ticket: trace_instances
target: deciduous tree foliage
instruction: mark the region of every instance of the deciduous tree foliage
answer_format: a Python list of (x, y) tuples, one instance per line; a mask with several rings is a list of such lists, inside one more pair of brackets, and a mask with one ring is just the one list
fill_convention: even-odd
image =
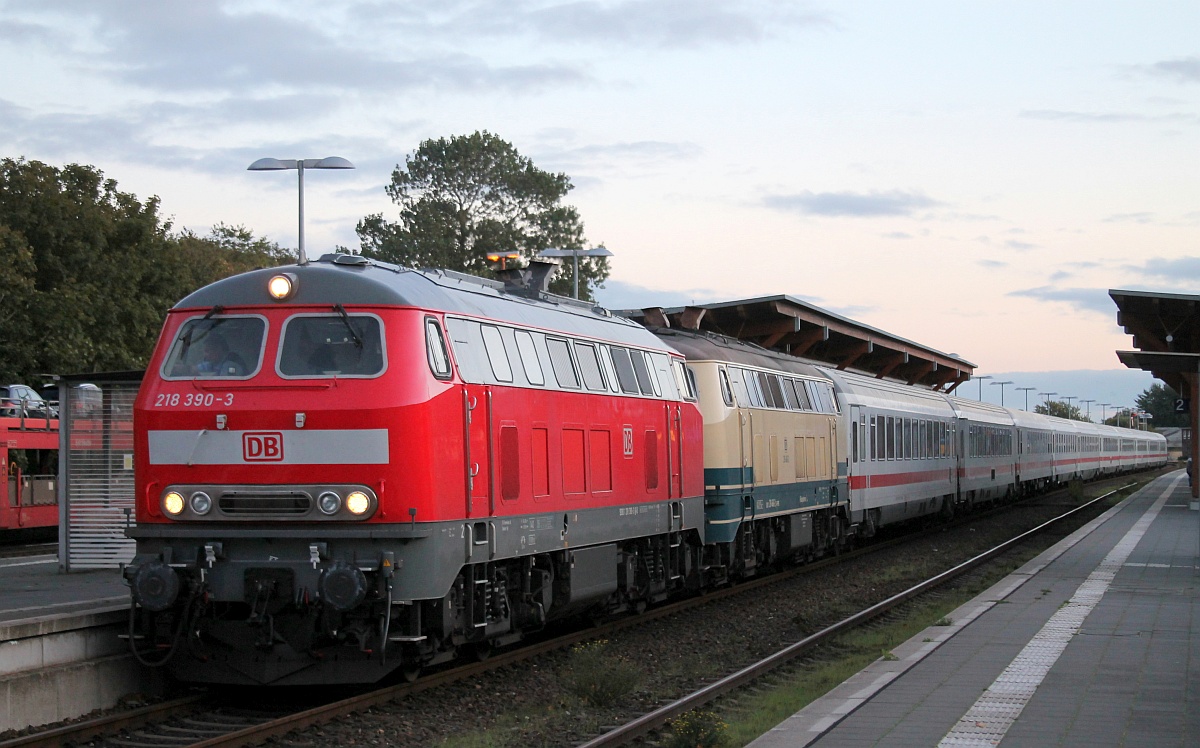
[(1150, 413), (1153, 417), (1150, 423), (1151, 427), (1183, 427), (1189, 425), (1190, 417), (1189, 413), (1175, 413), (1174, 408), (1175, 400), (1181, 397), (1172, 388), (1160, 383), (1155, 383), (1136, 398), (1136, 405), (1141, 409)]
[(42, 374), (121, 370), (145, 366), (169, 306), (194, 289), (228, 275), (261, 266), (278, 264), (285, 255), (277, 246), (255, 239), (243, 228), (218, 225), (210, 237), (200, 238), (188, 232), (172, 235), (169, 222), (160, 218), (158, 197), (143, 200), (123, 191), (94, 166), (73, 164), (60, 168), (37, 161), (7, 158), (0, 161), (0, 335), (0, 379), (39, 386)]
[(1073, 405), (1069, 405), (1065, 402), (1059, 401), (1048, 401), (1050, 402), (1037, 405), (1033, 411), (1036, 413), (1053, 416), (1066, 419), (1084, 421), (1089, 421), (1078, 406)]
[[(488, 253), (518, 252), (525, 262), (546, 248), (584, 249), (583, 224), (575, 208), (560, 202), (573, 187), (566, 174), (542, 171), (507, 142), (485, 131), (469, 135), (426, 140), (394, 170), (386, 192), (400, 208), (399, 221), (392, 223), (379, 214), (368, 215), (356, 226), (364, 255), (405, 266), (443, 268), (485, 276), (494, 272), (486, 257)], [(592, 290), (609, 276), (605, 258), (580, 258), (580, 296), (590, 299)], [(572, 286), (572, 266), (569, 257), (551, 284), (551, 291), (569, 296)]]

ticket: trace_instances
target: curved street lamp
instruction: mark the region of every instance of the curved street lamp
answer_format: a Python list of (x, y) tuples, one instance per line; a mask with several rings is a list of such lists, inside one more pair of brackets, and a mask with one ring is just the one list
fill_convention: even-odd
[(1014, 384), (1012, 380), (1008, 380), (1006, 381), (994, 381), (989, 383), (990, 386), (1001, 386), (1001, 391), (1000, 404), (1003, 408), (1004, 404), (1004, 389), (1006, 385)]
[(320, 159), (286, 159), (264, 158), (258, 159), (249, 166), (248, 170), (255, 171), (298, 170), (299, 214), (298, 245), (298, 264), (304, 265), (308, 262), (304, 245), (304, 170), (309, 169), (355, 169), (354, 165), (344, 158), (333, 156)]

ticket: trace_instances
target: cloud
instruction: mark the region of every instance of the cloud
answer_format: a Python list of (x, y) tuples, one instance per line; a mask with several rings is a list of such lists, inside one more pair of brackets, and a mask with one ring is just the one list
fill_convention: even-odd
[(977, 260), (977, 264), (987, 268), (997, 269), (1010, 267), (1008, 262), (990, 259)]
[(554, 168), (575, 169), (583, 166), (594, 168), (599, 166), (624, 167), (630, 164), (648, 165), (694, 159), (703, 153), (701, 146), (688, 142), (648, 141), (636, 141), (604, 144), (593, 144), (549, 150), (543, 149), (538, 161), (557, 164)]
[(1008, 240), (1004, 242), (1004, 246), (1019, 251), (1026, 251), (1037, 248), (1038, 245), (1031, 243), (1014, 240)]
[(839, 193), (816, 193), (805, 191), (789, 195), (772, 195), (762, 199), (765, 206), (779, 211), (798, 213), (807, 215), (869, 217), (910, 215), (917, 210), (942, 204), (922, 194), (898, 191), (862, 193), (843, 192)]
[(913, 235), (905, 232), (901, 232), (897, 231), (881, 235), (883, 238), (887, 238), (901, 240), (908, 240), (913, 238)]
[(1135, 213), (1114, 214), (1102, 220), (1105, 222), (1119, 223), (1126, 222), (1130, 222), (1142, 224), (1152, 223), (1155, 214), (1151, 212), (1133, 212)]
[(1178, 258), (1152, 258), (1148, 260), (1141, 266), (1127, 266), (1129, 269), (1149, 277), (1166, 278), (1176, 282), (1193, 284), (1200, 279), (1200, 257), (1191, 256)]
[(1180, 83), (1200, 83), (1200, 57), (1193, 56), (1171, 60), (1161, 61), (1143, 68), (1147, 73), (1176, 79)]
[(1096, 113), (1092, 112), (1079, 112), (1056, 110), (1024, 110), (1019, 115), (1023, 118), (1050, 121), (1056, 121), (1095, 124), (1114, 124), (1134, 122), (1173, 122), (1196, 123), (1198, 118), (1195, 114), (1175, 113), (1156, 115), (1148, 115), (1135, 113), (1119, 112)]
[(406, 37), (405, 44), (386, 43), (377, 29), (334, 23), (316, 8), (304, 18), (259, 10), (243, 12), (234, 6), (205, 3), (152, 3), (148, 4), (67, 2), (45, 12), (76, 28), (82, 21), (92, 32), (86, 43), (74, 45), (68, 64), (86, 65), (94, 74), (162, 94), (199, 93), (222, 95), (262, 95), (336, 93), (343, 98), (359, 94), (390, 94), (422, 88), (439, 90), (529, 92), (556, 86), (590, 84), (593, 79), (578, 66), (541, 59), (498, 65), (471, 54), (452, 51), (465, 45), (438, 46), (419, 33)]
[(809, 27), (836, 28), (828, 15), (801, 11), (781, 0), (737, 2), (730, 0), (620, 0), (615, 2), (591, 0), (553, 3), (512, 0), (486, 0), (482, 2), (448, 2), (425, 6), (409, 3), (359, 5), (355, 12), (356, 19), (441, 38), (461, 38), (465, 35), (504, 38), (532, 37), (543, 45), (572, 45), (581, 43), (642, 48), (696, 48), (714, 45), (754, 44), (780, 37), (786, 30)]
[(610, 278), (604, 283), (604, 287), (596, 290), (595, 295), (599, 304), (610, 309), (639, 309), (654, 306), (669, 308), (727, 300), (730, 295), (711, 289), (668, 290), (637, 285), (616, 280)]
[(1115, 308), (1108, 294), (1107, 289), (1093, 288), (1057, 288), (1049, 286), (1035, 288), (1009, 292), (1006, 296), (1021, 298), (1029, 298), (1039, 301), (1064, 303), (1078, 310), (1099, 312), (1105, 314), (1111, 314)]

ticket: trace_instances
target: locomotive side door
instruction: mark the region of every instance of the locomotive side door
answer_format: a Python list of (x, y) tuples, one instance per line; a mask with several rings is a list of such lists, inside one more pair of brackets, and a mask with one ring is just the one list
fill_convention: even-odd
[(666, 428), (667, 440), (668, 480), (668, 498), (673, 499), (682, 497), (683, 493), (682, 478), (682, 443), (680, 406), (678, 402), (667, 401), (666, 406), (666, 413), (667, 423)]
[(490, 516), (494, 510), (494, 463), (492, 390), (489, 385), (467, 384), (463, 386), (463, 404), (465, 435), (465, 478), (467, 485), (467, 497), (466, 516), (470, 518)]

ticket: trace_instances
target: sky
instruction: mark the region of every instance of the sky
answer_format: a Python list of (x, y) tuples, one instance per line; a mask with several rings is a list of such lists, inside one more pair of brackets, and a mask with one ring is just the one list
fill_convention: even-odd
[[(608, 308), (663, 306), (787, 294), (977, 364), (977, 374), (1052, 391), (1126, 405), (1153, 380), (1123, 368), (1113, 351), (1132, 347), (1116, 320), (1108, 288), (1200, 293), (1200, 2), (786, 2), (782, 0), (490, 0), (151, 2), (124, 0), (0, 0), (0, 156), (95, 165), (141, 199), (156, 195), (174, 226), (206, 234), (215, 223), (238, 224), (285, 246), (296, 246), (296, 173), (245, 171), (256, 158), (349, 158), (356, 170), (309, 172), (305, 180), (305, 242), (310, 256), (337, 246), (357, 247), (356, 222), (370, 214), (399, 217), (383, 190), (394, 168), (424, 140), (487, 130), (510, 142), (543, 169), (568, 173), (589, 242), (613, 251), (611, 278), (596, 296)], [(971, 381), (958, 391), (996, 403), (1003, 388)]]

